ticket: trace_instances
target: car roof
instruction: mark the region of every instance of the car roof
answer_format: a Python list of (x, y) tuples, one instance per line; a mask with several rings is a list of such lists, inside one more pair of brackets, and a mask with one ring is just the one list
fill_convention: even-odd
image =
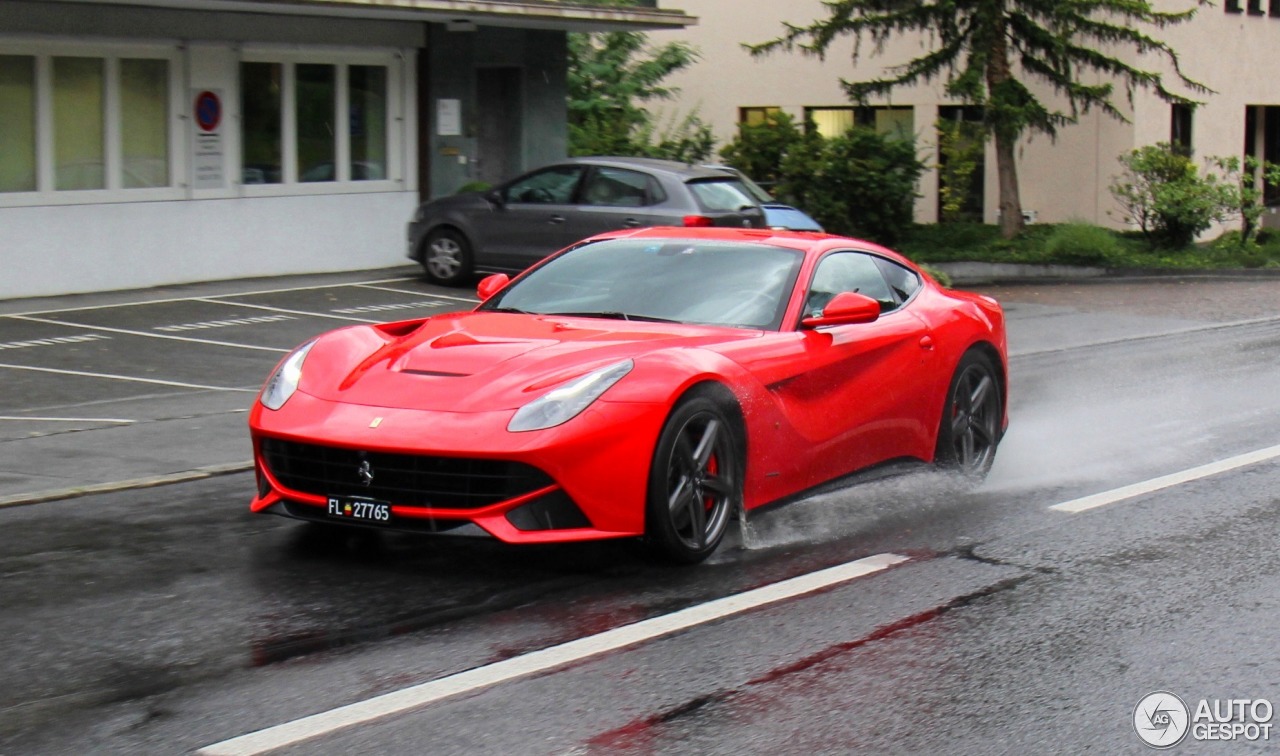
[(894, 260), (914, 265), (899, 253), (867, 240), (819, 232), (723, 227), (687, 227), (655, 226), (629, 230), (613, 231), (592, 237), (594, 239), (646, 238), (661, 239), (727, 241), (766, 244), (793, 249), (812, 255), (818, 255), (833, 249), (855, 249), (873, 252)]
[(570, 158), (565, 162), (572, 164), (590, 165), (648, 170), (652, 172), (665, 172), (685, 181), (692, 179), (722, 179), (735, 177), (722, 170), (670, 160), (652, 158), (621, 156), (590, 156)]

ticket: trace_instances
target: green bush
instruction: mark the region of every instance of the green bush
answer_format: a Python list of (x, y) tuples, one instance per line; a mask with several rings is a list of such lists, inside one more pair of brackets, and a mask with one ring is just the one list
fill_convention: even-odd
[(1125, 171), (1113, 181), (1110, 191), (1125, 213), (1125, 220), (1137, 225), (1153, 249), (1180, 249), (1190, 246), (1198, 234), (1210, 228), (1213, 223), (1227, 220), (1238, 203), (1229, 184), (1219, 181), (1215, 175), (1200, 175), (1190, 157), (1165, 142), (1132, 150), (1119, 157)]
[(769, 114), (764, 123), (756, 124), (739, 123), (737, 136), (719, 152), (725, 163), (738, 169), (756, 181), (771, 186), (777, 186), (783, 180), (783, 163), (788, 153), (797, 148), (805, 138), (791, 117), (784, 113)]
[(1105, 265), (1120, 253), (1120, 243), (1115, 234), (1108, 230), (1097, 226), (1081, 222), (1074, 222), (1056, 226), (1045, 242), (1044, 250), (1052, 262), (1075, 265)]
[(858, 236), (889, 245), (895, 244), (912, 223), (917, 182), (926, 165), (917, 158), (914, 142), (878, 133), (874, 129), (855, 127), (839, 137), (825, 139), (812, 131), (784, 157), (778, 194), (810, 213), (830, 232)]

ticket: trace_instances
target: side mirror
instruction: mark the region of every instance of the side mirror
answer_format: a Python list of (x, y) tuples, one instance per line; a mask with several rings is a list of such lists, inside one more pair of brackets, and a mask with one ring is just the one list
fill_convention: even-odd
[(503, 207), (505, 203), (502, 191), (499, 189), (495, 189), (483, 194), (486, 201), (497, 207)]
[(878, 301), (856, 292), (841, 292), (831, 299), (820, 316), (802, 318), (801, 325), (806, 328), (815, 328), (823, 326), (874, 322), (880, 316), (881, 306)]
[(506, 274), (499, 273), (490, 275), (481, 280), (477, 287), (477, 294), (481, 301), (486, 301), (503, 289), (510, 282), (510, 277)]

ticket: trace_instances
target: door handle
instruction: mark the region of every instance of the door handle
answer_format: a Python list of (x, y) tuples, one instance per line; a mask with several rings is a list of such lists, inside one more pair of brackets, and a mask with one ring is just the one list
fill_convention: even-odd
[(635, 228), (639, 227), (643, 224), (639, 219), (633, 218), (628, 218), (624, 221), (623, 226), (627, 228)]
[(549, 217), (549, 223), (554, 224), (560, 224), (565, 222), (565, 217), (561, 215), (556, 214)]
[(922, 349), (931, 351), (934, 346), (934, 342), (931, 336), (925, 335), (919, 339), (919, 345)]

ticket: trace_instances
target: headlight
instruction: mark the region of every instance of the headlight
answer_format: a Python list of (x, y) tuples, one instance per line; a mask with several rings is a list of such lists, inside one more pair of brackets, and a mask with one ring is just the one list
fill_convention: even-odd
[(293, 395), (299, 384), (302, 374), (303, 363), (307, 355), (316, 342), (312, 340), (297, 349), (284, 360), (267, 381), (260, 395), (260, 402), (269, 409), (278, 410)]
[(596, 370), (550, 392), (519, 409), (508, 424), (508, 431), (515, 432), (546, 429), (562, 424), (575, 417), (633, 369), (635, 363), (630, 359)]

